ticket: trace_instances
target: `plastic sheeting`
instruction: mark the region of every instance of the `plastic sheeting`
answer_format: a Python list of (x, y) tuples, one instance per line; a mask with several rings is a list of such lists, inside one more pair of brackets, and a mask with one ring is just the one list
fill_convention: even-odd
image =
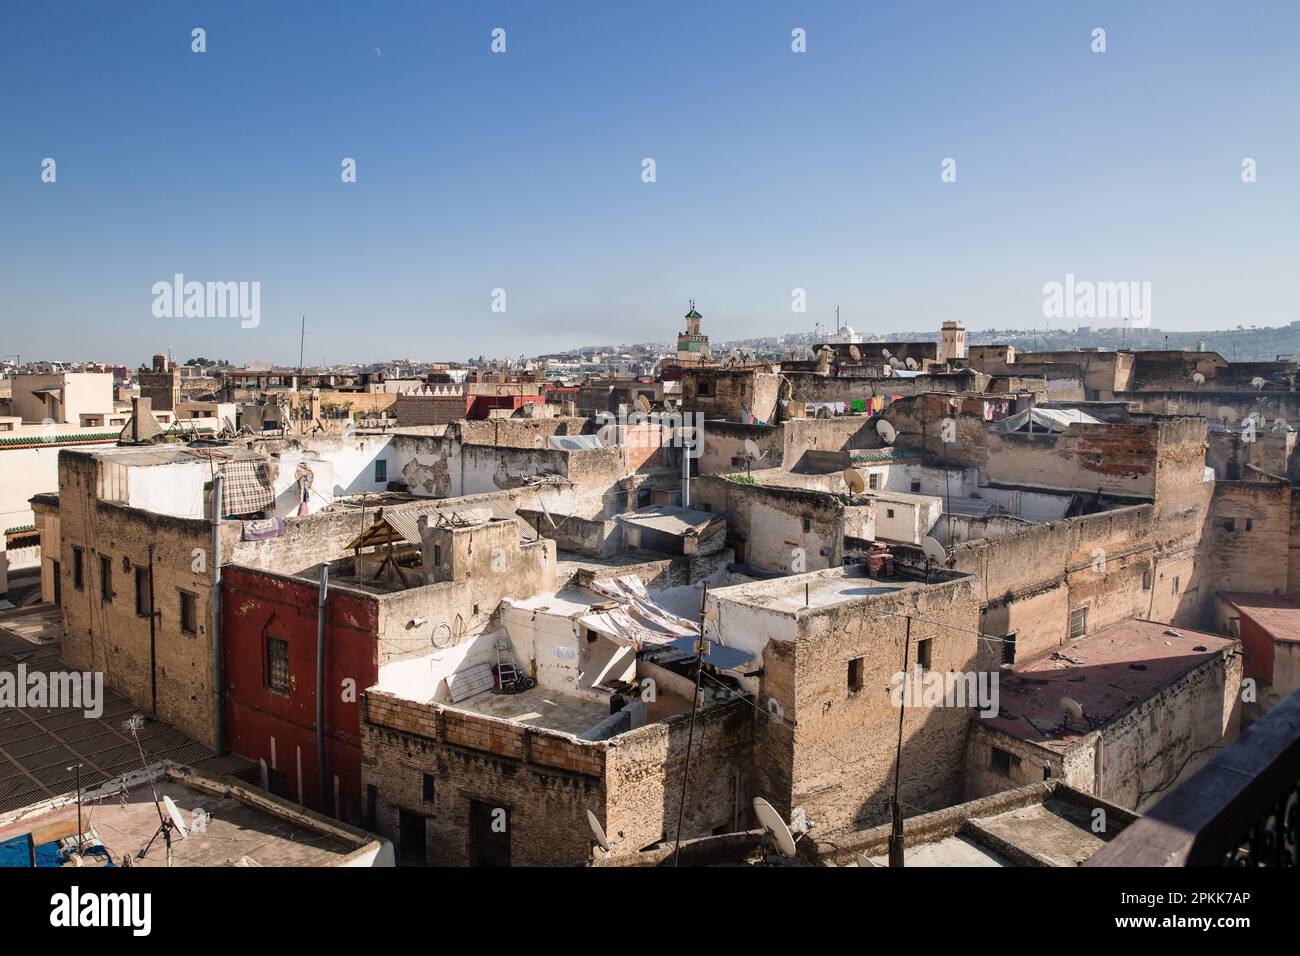
[(1072, 424), (1101, 424), (1100, 420), (1077, 409), (1062, 409), (1030, 408), (1006, 418), (999, 423), (999, 431), (1004, 433), (1023, 431), (1062, 433)]

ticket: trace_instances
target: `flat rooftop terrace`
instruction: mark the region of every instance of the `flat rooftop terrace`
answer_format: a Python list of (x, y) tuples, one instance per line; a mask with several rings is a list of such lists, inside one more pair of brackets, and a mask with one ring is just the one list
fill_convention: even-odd
[[(454, 708), (580, 737), (610, 716), (608, 701), (536, 687), (530, 690), (515, 694), (485, 692), (449, 705)], [(654, 701), (647, 703), (647, 722), (657, 722), (691, 710), (691, 701), (660, 688)]]
[[(169, 778), (155, 781), (159, 799), (171, 797), (191, 831), (183, 840), (173, 834), (173, 866), (228, 866), (245, 859), (254, 865), (294, 867), (334, 865), (364, 845), (363, 841), (350, 842), (310, 826), (306, 817), (299, 822), (229, 796), (208, 792)], [(164, 839), (157, 837), (143, 857), (138, 857), (159, 827), (159, 815), (149, 783), (144, 779), (124, 790), (82, 804), (83, 828), (103, 844), (117, 867), (129, 853), (133, 866), (162, 867), (167, 865)], [(74, 800), (44, 813), (34, 813), (0, 829), (0, 843), (28, 833), (38, 846), (77, 835), (78, 808)], [(195, 820), (207, 813), (202, 829), (195, 829)]]
[[(893, 577), (874, 577), (867, 573), (865, 565), (854, 565), (729, 587), (715, 592), (718, 599), (792, 614), (804, 608), (820, 609), (927, 586), (925, 580), (899, 569)], [(932, 575), (931, 584), (937, 584), (960, 577), (950, 572), (936, 572)]]
[[(1107, 724), (1237, 643), (1234, 639), (1148, 620), (1130, 619), (1113, 624), (1018, 666), (1001, 676), (999, 684), (1000, 713), (995, 717), (979, 719), (981, 724), (1030, 742), (1046, 745), (1072, 742)], [(1063, 723), (1060, 701), (1066, 695), (1081, 704), (1085, 717), (1083, 724), (1067, 726)]]

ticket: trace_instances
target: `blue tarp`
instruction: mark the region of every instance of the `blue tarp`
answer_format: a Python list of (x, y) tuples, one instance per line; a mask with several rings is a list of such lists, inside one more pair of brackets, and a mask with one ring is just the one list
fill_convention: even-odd
[[(32, 866), (32, 839), (30, 834), (25, 834), (0, 843), (0, 867), (19, 868), (27, 868)], [(59, 867), (64, 862), (57, 841), (35, 847), (35, 867)]]
[[(0, 868), (30, 868), (32, 864), (32, 839), (30, 834), (24, 834), (20, 836), (0, 843)], [(56, 868), (64, 865), (65, 860), (57, 840), (35, 847), (35, 866), (39, 868)]]

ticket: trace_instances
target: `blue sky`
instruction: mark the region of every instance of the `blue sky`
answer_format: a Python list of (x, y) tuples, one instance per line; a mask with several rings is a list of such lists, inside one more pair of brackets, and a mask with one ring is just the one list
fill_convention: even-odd
[[(1300, 320), (1300, 5), (1293, 2), (773, 3), (288, 3), (77, 3), (6, 1), (0, 17), (0, 353), (138, 363), (156, 351), (297, 364), (300, 315), (308, 315), (306, 362), (531, 354), (586, 344), (670, 340), (693, 296), (715, 339), (779, 334), (830, 322), (834, 305), (859, 330), (923, 330), (955, 317), (975, 328), (1076, 324), (1043, 318), (1042, 285), (1071, 273), (1085, 280), (1151, 282), (1154, 326), (1194, 329)], [(179, 272), (191, 280), (261, 282), (261, 324), (245, 329), (234, 319), (154, 318), (151, 287)], [(190, 52), (193, 27), (207, 30), (207, 53)], [(343, 157), (357, 160), (357, 183), (340, 182)], [(1258, 182), (1241, 183), (1242, 158), (1256, 159)], [(41, 183), (43, 158), (57, 160), (57, 183)], [(807, 30), (807, 53), (792, 53), (790, 31)], [(506, 29), (507, 53), (490, 52), (494, 27)], [(806, 289), (807, 313), (791, 312), (793, 288)], [(955, 158), (957, 182), (940, 182), (940, 163)], [(1091, 52), (1094, 27), (1106, 29), (1106, 53)], [(644, 157), (655, 159), (657, 182), (641, 182)], [(491, 311), (494, 288), (506, 289), (506, 313)]]

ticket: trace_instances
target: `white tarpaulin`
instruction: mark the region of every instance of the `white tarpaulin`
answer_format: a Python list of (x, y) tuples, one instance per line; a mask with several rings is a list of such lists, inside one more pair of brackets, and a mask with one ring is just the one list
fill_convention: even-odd
[(591, 590), (618, 603), (619, 607), (596, 609), (577, 618), (580, 623), (622, 645), (638, 648), (646, 646), (667, 645), (684, 636), (698, 634), (698, 628), (693, 622), (677, 616), (655, 604), (649, 597), (640, 579), (632, 574), (618, 577), (594, 580), (590, 586)]
[(999, 431), (1003, 433), (1023, 431), (1060, 433), (1065, 431), (1071, 424), (1101, 424), (1100, 420), (1077, 409), (1054, 409), (1033, 407), (1008, 417), (999, 422)]

